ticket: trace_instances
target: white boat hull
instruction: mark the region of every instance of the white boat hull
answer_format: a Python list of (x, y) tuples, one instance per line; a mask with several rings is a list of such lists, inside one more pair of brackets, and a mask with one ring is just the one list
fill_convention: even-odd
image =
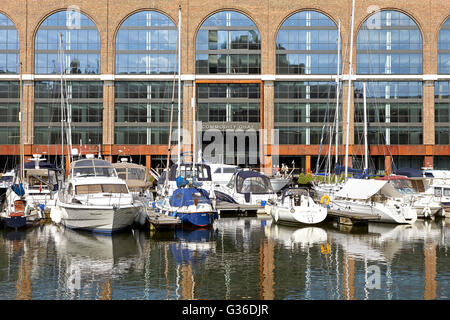
[(62, 204), (57, 207), (56, 211), (60, 209), (61, 219), (61, 223), (66, 227), (72, 229), (79, 229), (105, 233), (111, 233), (131, 226), (135, 220), (140, 210), (140, 206), (130, 205), (121, 206), (120, 208), (115, 208), (111, 206), (79, 206), (66, 204)]
[(366, 214), (378, 215), (380, 219), (376, 221), (387, 223), (406, 224), (413, 224), (417, 219), (417, 214), (415, 210), (411, 206), (405, 205), (397, 205), (398, 207), (393, 206), (380, 203), (376, 203), (372, 204), (370, 203), (348, 200), (335, 200), (330, 203), (330, 209), (348, 211)]

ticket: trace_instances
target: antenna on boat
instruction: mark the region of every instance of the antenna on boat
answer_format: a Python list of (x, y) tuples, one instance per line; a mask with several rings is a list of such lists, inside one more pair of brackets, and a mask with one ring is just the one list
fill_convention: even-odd
[(346, 138), (345, 161), (345, 181), (348, 177), (348, 164), (349, 142), (349, 129), (350, 115), (351, 93), (352, 68), (353, 58), (353, 45), (354, 23), (354, 16), (355, 0), (352, 0), (351, 26), (350, 41), (350, 57), (349, 62), (348, 85), (347, 107), (346, 122)]

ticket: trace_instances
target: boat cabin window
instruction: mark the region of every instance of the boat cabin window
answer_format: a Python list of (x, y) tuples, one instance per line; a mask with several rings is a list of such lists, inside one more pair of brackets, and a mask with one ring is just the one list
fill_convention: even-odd
[(56, 172), (45, 169), (29, 169), (31, 170), (26, 170), (26, 175), (28, 184), (30, 188), (37, 189), (46, 189), (48, 188), (47, 184), (56, 185), (57, 181)]
[(450, 197), (450, 188), (444, 188), (444, 196), (446, 197)]
[(442, 195), (442, 188), (436, 188), (435, 186), (434, 191), (434, 195), (437, 197), (441, 197)]
[(419, 193), (425, 192), (425, 188), (424, 184), (422, 180), (410, 180), (411, 184), (415, 191)]
[(122, 179), (126, 180), (126, 168), (116, 168), (116, 172), (117, 172), (119, 178)]
[(76, 186), (76, 194), (79, 195), (86, 194), (107, 193), (121, 193), (125, 194), (129, 192), (128, 191), (125, 184), (91, 184), (87, 185), (80, 185)]
[(229, 173), (227, 174), (231, 173), (235, 173), (237, 170), (237, 168), (229, 168), (225, 167), (227, 168), (223, 168), (223, 173)]
[(9, 182), (13, 180), (13, 176), (2, 176), (0, 179), (0, 181), (5, 182)]
[(401, 179), (397, 180), (393, 179), (395, 180), (390, 180), (390, 183), (393, 185), (395, 189), (401, 193), (406, 194), (414, 194), (416, 193), (410, 181), (405, 179), (406, 180)]
[(144, 169), (136, 168), (128, 168), (128, 179), (131, 180), (144, 180), (145, 178), (145, 171)]
[(268, 193), (272, 192), (272, 189), (270, 181), (267, 177), (259, 176), (261, 177), (249, 177), (245, 179), (238, 177), (237, 190), (237, 192), (242, 193), (248, 193), (261, 194)]
[(83, 167), (79, 168), (75, 168), (74, 170), (74, 174), (76, 177), (89, 176), (97, 176), (112, 177), (116, 176), (114, 168), (110, 167), (94, 167), (96, 168), (90, 167)]
[(217, 168), (214, 173), (222, 173), (222, 168)]

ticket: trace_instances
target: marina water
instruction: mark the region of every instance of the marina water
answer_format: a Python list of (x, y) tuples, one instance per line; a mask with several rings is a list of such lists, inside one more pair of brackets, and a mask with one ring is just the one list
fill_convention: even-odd
[(299, 228), (275, 225), (268, 218), (253, 217), (223, 217), (215, 222), (212, 229), (179, 229), (172, 231), (131, 230), (110, 236), (74, 231), (48, 223), (22, 231), (0, 230), (0, 300), (26, 299), (37, 300), (147, 300), (226, 299), (243, 300), (298, 300), (302, 299), (321, 300), (371, 300), (448, 299), (450, 295), (450, 251), (450, 219), (430, 221), (418, 220), (412, 225), (371, 224), (367, 227), (350, 228), (331, 222), (323, 226)]

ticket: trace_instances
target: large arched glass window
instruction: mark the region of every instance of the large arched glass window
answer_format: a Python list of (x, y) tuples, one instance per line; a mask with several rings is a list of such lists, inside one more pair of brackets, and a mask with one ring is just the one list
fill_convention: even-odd
[(233, 11), (221, 11), (207, 18), (201, 26), (197, 34), (196, 41), (196, 74), (260, 74), (261, 70), (261, 44), (259, 31), (254, 23), (246, 15)]
[(3, 73), (10, 74), (19, 73), (19, 39), (17, 30), (12, 21), (7, 17), (0, 12), (0, 73), (5, 74)]
[(176, 26), (173, 21), (163, 14), (153, 11), (143, 11), (134, 14), (125, 20), (118, 31), (116, 38), (116, 74), (173, 74), (176, 66), (176, 52), (178, 32)]
[(419, 29), (416, 23), (408, 16), (400, 12), (389, 10), (378, 11), (365, 20), (358, 33), (357, 40), (357, 74), (422, 74), (422, 37)]
[(438, 43), (438, 74), (450, 74), (450, 19), (449, 17), (443, 25), (439, 34)]
[(304, 11), (293, 14), (285, 20), (277, 34), (276, 45), (276, 65), (278, 74), (335, 74), (337, 71), (337, 63), (338, 29), (335, 23), (328, 17), (321, 13), (313, 11)]
[(67, 10), (54, 13), (43, 21), (36, 34), (35, 43), (35, 74), (57, 74), (61, 73), (59, 59), (59, 51), (60, 35), (62, 35), (63, 63), (63, 72), (70, 74), (100, 74), (100, 40), (99, 33), (94, 23), (85, 15), (75, 11)]

